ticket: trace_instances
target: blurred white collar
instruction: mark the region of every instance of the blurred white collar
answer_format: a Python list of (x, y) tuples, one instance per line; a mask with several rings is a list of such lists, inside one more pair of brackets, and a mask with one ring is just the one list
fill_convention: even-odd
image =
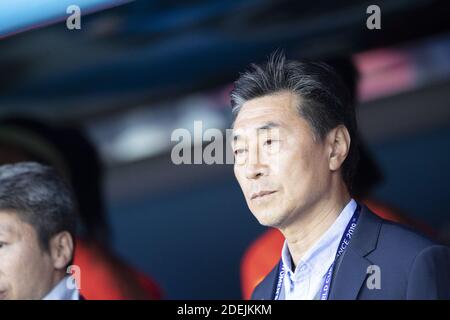
[(73, 278), (69, 276), (65, 276), (43, 299), (44, 300), (79, 300), (79, 291), (76, 289)]

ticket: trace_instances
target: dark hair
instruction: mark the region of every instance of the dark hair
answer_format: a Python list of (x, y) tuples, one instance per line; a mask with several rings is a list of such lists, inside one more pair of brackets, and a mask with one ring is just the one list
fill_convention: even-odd
[(347, 157), (343, 164), (342, 175), (347, 187), (351, 192), (354, 173), (358, 162), (357, 133), (357, 126), (352, 94), (342, 79), (331, 66), (323, 62), (286, 60), (285, 56), (282, 52), (278, 51), (269, 57), (268, 61), (263, 65), (252, 64), (252, 69), (242, 74), (234, 84), (234, 88), (231, 93), (231, 104), (234, 117), (236, 117), (240, 109), (245, 102), (252, 99), (286, 90), (295, 93), (300, 97), (302, 102), (298, 109), (299, 114), (308, 122), (312, 129), (315, 139), (323, 140), (328, 132), (339, 125), (344, 125), (349, 132), (351, 139), (350, 149)]
[(48, 251), (50, 239), (59, 232), (66, 231), (70, 233), (73, 238), (75, 234), (77, 219), (71, 192), (68, 186), (63, 182), (52, 168), (33, 162), (22, 162), (14, 164), (9, 164), (0, 166), (0, 210), (10, 210), (15, 213), (25, 222), (34, 227), (37, 233), (40, 246), (43, 250)]

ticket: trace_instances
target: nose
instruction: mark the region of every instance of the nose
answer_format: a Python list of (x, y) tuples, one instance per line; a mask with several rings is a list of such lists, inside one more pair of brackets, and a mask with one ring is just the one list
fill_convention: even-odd
[(249, 179), (258, 179), (258, 178), (266, 175), (267, 173), (267, 166), (259, 164), (248, 164), (246, 168), (246, 178)]
[(268, 164), (261, 158), (263, 158), (259, 153), (258, 155), (258, 151), (255, 147), (256, 150), (252, 150), (251, 154), (245, 166), (245, 174), (247, 179), (257, 179), (268, 174), (269, 168)]

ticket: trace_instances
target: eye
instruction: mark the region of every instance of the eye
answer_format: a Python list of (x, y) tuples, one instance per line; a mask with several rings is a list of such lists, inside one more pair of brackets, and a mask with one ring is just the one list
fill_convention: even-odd
[(246, 150), (247, 149), (241, 149), (243, 148), (239, 149), (236, 149), (234, 152), (235, 155), (239, 155), (243, 154)]
[(278, 140), (270, 139), (269, 139), (265, 141), (264, 145), (266, 146), (270, 146), (277, 142), (278, 142)]
[(0, 249), (7, 245), (7, 243), (3, 242), (0, 241)]

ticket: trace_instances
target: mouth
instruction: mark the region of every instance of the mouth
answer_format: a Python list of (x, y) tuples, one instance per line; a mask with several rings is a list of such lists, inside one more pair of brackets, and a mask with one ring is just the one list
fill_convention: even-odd
[(267, 190), (263, 190), (265, 191), (261, 191), (253, 194), (252, 193), (251, 200), (258, 200), (268, 196), (277, 192), (276, 190), (269, 191)]
[(5, 299), (7, 295), (7, 291), (0, 291), (0, 300), (4, 300)]

